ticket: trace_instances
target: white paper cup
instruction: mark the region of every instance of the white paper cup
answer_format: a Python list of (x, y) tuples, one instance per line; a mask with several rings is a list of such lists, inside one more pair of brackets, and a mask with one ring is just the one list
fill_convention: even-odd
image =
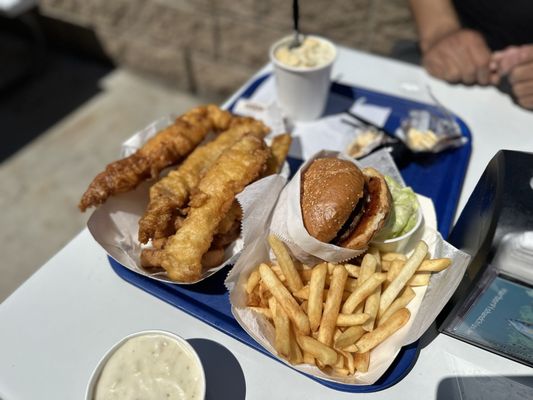
[(278, 102), (282, 108), (285, 115), (295, 121), (306, 121), (313, 120), (321, 116), (325, 108), (329, 92), (331, 81), (331, 74), (332, 66), (337, 56), (337, 51), (335, 45), (330, 41), (321, 37), (309, 35), (305, 37), (316, 39), (325, 43), (333, 48), (333, 57), (328, 63), (314, 67), (292, 67), (284, 64), (275, 57), (276, 50), (281, 46), (286, 45), (292, 41), (293, 36), (288, 36), (273, 44), (270, 49), (270, 59), (274, 67), (274, 71), (276, 82), (276, 87)]

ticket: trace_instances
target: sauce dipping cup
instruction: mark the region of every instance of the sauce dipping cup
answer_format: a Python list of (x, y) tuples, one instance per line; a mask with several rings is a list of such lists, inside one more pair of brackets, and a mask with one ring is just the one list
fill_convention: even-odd
[(417, 213), (417, 221), (414, 227), (409, 231), (403, 235), (398, 237), (381, 241), (377, 240), (373, 240), (371, 244), (383, 252), (393, 252), (406, 253), (412, 250), (418, 241), (420, 241), (422, 237), (424, 229), (424, 217), (421, 209), (419, 206)]
[(205, 373), (200, 359), (193, 347), (183, 338), (170, 332), (159, 330), (147, 330), (131, 334), (125, 337), (111, 347), (98, 363), (91, 376), (87, 386), (85, 398), (87, 400), (94, 400), (96, 393), (97, 386), (104, 368), (110, 359), (115, 353), (120, 348), (124, 345), (131, 339), (143, 336), (148, 336), (153, 335), (164, 336), (173, 341), (191, 358), (194, 364), (196, 364), (198, 373), (198, 394), (197, 398), (201, 399), (205, 399), (206, 385)]
[(270, 59), (274, 67), (274, 71), (278, 103), (282, 107), (284, 114), (294, 121), (307, 121), (316, 119), (321, 116), (324, 111), (326, 105), (331, 83), (331, 72), (333, 64), (337, 56), (337, 50), (334, 44), (330, 41), (322, 37), (310, 35), (306, 35), (306, 38), (311, 38), (330, 46), (333, 51), (331, 59), (327, 62), (314, 67), (293, 67), (285, 64), (276, 58), (275, 54), (277, 49), (283, 46), (287, 46), (293, 39), (292, 35), (284, 38), (273, 44), (270, 49)]

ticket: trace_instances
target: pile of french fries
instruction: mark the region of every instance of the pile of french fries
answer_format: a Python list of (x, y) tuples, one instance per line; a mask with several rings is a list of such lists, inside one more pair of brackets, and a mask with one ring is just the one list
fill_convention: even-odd
[(303, 363), (316, 366), (330, 374), (344, 376), (353, 375), (356, 371), (368, 372), (371, 351), (407, 323), (411, 313), (406, 307), (416, 295), (411, 286), (427, 285), (431, 274), (447, 268), (452, 263), (449, 258), (429, 259), (428, 248), (425, 242), (419, 242), (410, 257), (397, 253), (383, 253), (371, 248), (363, 258), (360, 266), (351, 264), (334, 264), (325, 262), (312, 266), (303, 265), (293, 258), (283, 243), (271, 234), (268, 239), (277, 262), (262, 263), (251, 273), (246, 282), (249, 308), (263, 315), (272, 322), (275, 330), (274, 346), (278, 354), (294, 365)]

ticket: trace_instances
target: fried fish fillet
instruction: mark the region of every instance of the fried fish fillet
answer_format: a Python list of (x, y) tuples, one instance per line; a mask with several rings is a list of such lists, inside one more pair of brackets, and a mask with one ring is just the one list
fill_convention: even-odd
[(191, 198), (189, 212), (183, 224), (174, 236), (170, 237), (164, 248), (161, 265), (167, 272), (169, 278), (175, 281), (193, 281), (201, 277), (202, 270), (202, 256), (207, 252), (211, 245), (215, 231), (226, 214), (231, 207), (236, 194), (242, 191), (244, 187), (260, 175), (264, 168), (268, 157), (268, 150), (262, 139), (252, 136), (245, 136), (222, 154), (199, 182), (198, 189)]
[[(238, 238), (240, 234), (240, 228), (242, 216), (242, 209), (238, 202), (234, 199), (232, 205), (219, 224), (216, 230), (209, 251), (202, 257), (202, 267), (206, 269), (213, 267), (223, 262), (224, 248)], [(156, 239), (152, 239), (152, 248), (146, 248), (141, 251), (141, 266), (148, 268), (161, 267), (163, 250), (169, 238), (166, 237)], [(176, 231), (180, 228), (186, 217), (179, 217), (180, 223), (176, 225)], [(214, 261), (220, 258), (220, 253), (222, 256), (218, 264), (213, 264)]]
[(273, 138), (270, 148), (271, 153), (267, 161), (267, 168), (265, 172), (265, 176), (266, 176), (280, 172), (287, 157), (292, 140), (291, 135), (287, 133), (278, 135)]
[(128, 191), (133, 189), (144, 180), (157, 177), (162, 169), (179, 161), (189, 154), (205, 137), (209, 132), (226, 130), (232, 119), (231, 114), (214, 105), (208, 105), (195, 108), (176, 119), (174, 123), (157, 134), (133, 155), (109, 164), (104, 171), (96, 176), (82, 197), (78, 206), (81, 211), (93, 206), (97, 206), (105, 202), (109, 196)]
[(191, 190), (197, 186), (201, 178), (212, 164), (218, 159), (222, 153), (246, 135), (252, 135), (262, 139), (270, 130), (261, 122), (252, 118), (236, 117), (232, 122), (229, 128), (218, 136), (212, 141), (195, 149), (180, 166), (152, 186), (150, 190), (150, 201), (144, 214), (139, 222), (138, 238), (141, 243), (147, 243), (149, 239), (156, 239), (175, 234), (174, 222), (178, 216), (179, 210), (188, 202)]

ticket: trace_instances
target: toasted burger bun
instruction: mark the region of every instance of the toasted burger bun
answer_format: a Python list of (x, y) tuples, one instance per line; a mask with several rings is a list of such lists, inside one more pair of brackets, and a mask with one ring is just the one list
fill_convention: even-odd
[(357, 250), (366, 248), (373, 237), (384, 225), (389, 213), (391, 205), (391, 196), (383, 176), (373, 168), (367, 168), (362, 171), (354, 164), (348, 161), (334, 158), (322, 158), (314, 161), (302, 175), (301, 190), (301, 206), (304, 225), (310, 235), (321, 241)]
[(358, 223), (347, 237), (342, 239), (339, 243), (339, 246), (354, 249), (365, 249), (373, 238), (384, 226), (390, 213), (392, 198), (389, 190), (383, 175), (373, 168), (364, 168), (363, 172), (368, 190), (368, 201), (366, 202), (365, 209)]

